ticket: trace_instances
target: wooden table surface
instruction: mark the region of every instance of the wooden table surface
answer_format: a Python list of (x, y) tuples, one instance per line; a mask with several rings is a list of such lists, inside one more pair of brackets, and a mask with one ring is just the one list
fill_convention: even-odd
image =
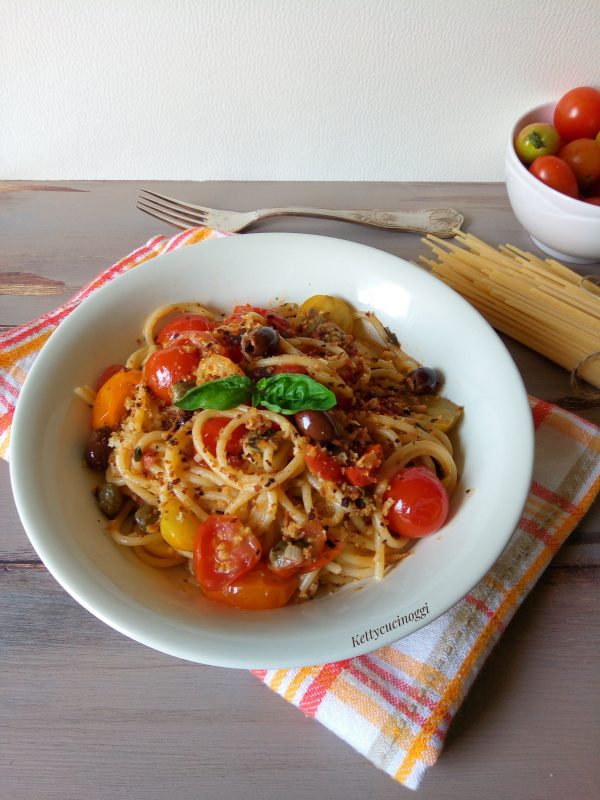
[[(276, 798), (296, 800), (326, 795), (333, 800), (407, 797), (411, 794), (322, 727), (272, 693), (247, 672), (194, 665), (157, 653), (116, 633), (85, 611), (51, 578), (31, 548), (19, 521), (10, 490), (8, 465), (0, 463), (0, 592), (1, 614), (0, 796), (12, 800), (35, 798), (65, 800), (164, 800)], [(600, 728), (599, 610), (600, 562), (600, 504), (595, 505), (527, 599), (482, 670), (450, 730), (443, 754), (422, 782), (419, 798), (558, 800), (597, 800), (600, 790), (598, 747)], [(17, 325), (62, 303), (93, 275), (157, 233), (171, 234), (176, 231), (134, 209), (137, 184), (125, 182), (79, 182), (46, 184), (0, 183), (0, 327)], [(144, 185), (166, 194), (218, 207), (240, 209), (284, 205), (403, 208), (451, 205), (465, 213), (465, 229), (495, 244), (509, 242), (537, 252), (510, 210), (503, 184), (283, 183), (152, 183)], [(418, 236), (327, 221), (285, 217), (263, 222), (255, 230), (311, 232), (362, 242), (409, 259), (424, 251)], [(569, 393), (566, 372), (517, 343), (506, 340), (530, 392), (549, 401)], [(599, 424), (600, 411), (581, 409), (581, 415)]]

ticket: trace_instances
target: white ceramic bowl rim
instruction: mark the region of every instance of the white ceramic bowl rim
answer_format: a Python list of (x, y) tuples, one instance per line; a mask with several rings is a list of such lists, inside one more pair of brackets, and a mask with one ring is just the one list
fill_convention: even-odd
[[(515, 365), (496, 333), (463, 298), (423, 270), (385, 252), (338, 239), (300, 234), (260, 233), (203, 242), (147, 261), (96, 291), (67, 318), (49, 340), (30, 371), (17, 406), (11, 438), (11, 479), (19, 514), (33, 546), (56, 579), (82, 605), (113, 628), (153, 648), (192, 661), (230, 667), (274, 667), (316, 664), (359, 655), (408, 635), (437, 618), (468, 593), (500, 556), (517, 524), (529, 490), (533, 461), (533, 427), (526, 393)], [(80, 454), (88, 414), (71, 387), (93, 379), (103, 365), (126, 354), (145, 314), (161, 302), (175, 302), (195, 297), (226, 309), (235, 302), (272, 303), (278, 286), (290, 293), (286, 299), (300, 300), (314, 293), (338, 294), (361, 308), (372, 308), (400, 333), (415, 357), (445, 370), (446, 394), (467, 406), (460, 437), (464, 444), (463, 480), (449, 525), (439, 534), (424, 541), (379, 584), (271, 612), (241, 612), (213, 604), (196, 592), (181, 597), (180, 585), (131, 559), (105, 536), (93, 499), (84, 493), (87, 479)], [(466, 489), (479, 486), (467, 498)]]

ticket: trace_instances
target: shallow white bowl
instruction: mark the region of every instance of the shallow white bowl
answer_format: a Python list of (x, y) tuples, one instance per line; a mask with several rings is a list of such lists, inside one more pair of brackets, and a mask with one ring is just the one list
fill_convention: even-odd
[[(450, 608), (478, 582), (504, 549), (518, 521), (530, 484), (533, 454), (532, 420), (524, 388), (514, 363), (495, 332), (459, 295), (419, 268), (384, 252), (337, 239), (307, 235), (270, 233), (208, 241), (146, 262), (96, 292), (67, 318), (49, 340), (26, 380), (15, 416), (11, 442), (11, 478), (18, 509), (31, 542), (52, 574), (77, 601), (112, 627), (149, 646), (191, 661), (233, 667), (274, 667), (316, 664), (361, 654), (413, 632)], [(373, 309), (398, 335), (407, 352), (444, 373), (444, 393), (466, 407), (457, 440), (462, 476), (453, 500), (451, 519), (441, 533), (418, 542), (412, 554), (381, 582), (300, 605), (271, 611), (245, 612), (212, 603), (168, 571), (149, 568), (107, 537), (90, 488), (95, 480), (81, 459), (89, 427), (89, 411), (72, 392), (77, 385), (93, 382), (104, 366), (124, 358), (134, 347), (144, 316), (158, 304), (193, 299), (222, 310), (243, 302), (263, 305), (282, 300), (301, 300), (314, 293), (336, 294), (362, 309)], [(387, 622), (391, 630), (378, 633)]]
[(507, 193), (515, 215), (528, 232), (536, 245), (551, 256), (567, 262), (580, 264), (593, 263), (600, 260), (600, 207), (565, 195), (547, 186), (529, 172), (519, 159), (514, 148), (515, 137), (524, 126), (536, 122), (547, 122), (552, 124), (555, 103), (549, 103), (532, 109), (519, 119), (512, 130), (507, 143), (505, 162)]

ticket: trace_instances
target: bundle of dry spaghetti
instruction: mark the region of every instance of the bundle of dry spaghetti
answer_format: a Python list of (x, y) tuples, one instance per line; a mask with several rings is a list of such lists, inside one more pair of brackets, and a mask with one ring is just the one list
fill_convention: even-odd
[(436, 258), (418, 257), (434, 274), (461, 294), (498, 330), (512, 337), (569, 370), (600, 389), (600, 358), (596, 357), (600, 348), (600, 288), (553, 259), (542, 259), (511, 245), (494, 248), (472, 235), (458, 231), (452, 242), (429, 235), (422, 240), (433, 252)]

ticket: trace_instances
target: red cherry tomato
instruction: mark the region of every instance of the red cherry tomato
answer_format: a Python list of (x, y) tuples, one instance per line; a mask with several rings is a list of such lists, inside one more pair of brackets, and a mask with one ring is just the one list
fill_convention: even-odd
[(555, 190), (574, 198), (578, 198), (578, 187), (576, 177), (569, 165), (556, 156), (541, 156), (534, 161), (529, 169), (532, 174), (546, 185)]
[(123, 365), (119, 364), (114, 364), (105, 368), (99, 376), (96, 382), (95, 390), (97, 391), (115, 374), (123, 369)]
[(343, 471), (348, 482), (357, 487), (362, 487), (375, 484), (378, 480), (376, 473), (383, 459), (383, 447), (379, 444), (373, 444), (368, 447), (365, 453), (359, 460), (356, 466), (349, 467), (345, 467)]
[(227, 337), (226, 333), (222, 331), (214, 330), (208, 331), (188, 332), (187, 336), (191, 343), (195, 345), (199, 350), (202, 357), (213, 354), (225, 356), (235, 363), (240, 363), (243, 359), (243, 354), (239, 343), (239, 339), (232, 337)]
[(448, 495), (444, 486), (433, 473), (423, 467), (412, 467), (398, 472), (390, 480), (389, 486), (383, 498), (384, 502), (391, 498), (394, 502), (387, 514), (386, 521), (391, 529), (402, 536), (410, 538), (420, 538), (434, 533), (442, 527), (448, 514), (449, 506)]
[(304, 366), (292, 364), (280, 364), (272, 367), (272, 374), (308, 374), (308, 370)]
[(589, 198), (584, 198), (586, 202), (593, 205), (600, 206), (600, 197), (587, 197)]
[(144, 366), (144, 377), (149, 387), (158, 398), (167, 403), (172, 402), (172, 386), (176, 383), (194, 376), (200, 357), (199, 353), (195, 350), (181, 346), (172, 346), (165, 349), (161, 349), (154, 352), (147, 359)]
[(204, 589), (204, 594), (217, 602), (238, 608), (253, 610), (262, 610), (283, 607), (288, 603), (298, 586), (298, 578), (294, 576), (286, 578), (277, 577), (264, 563), (260, 563), (254, 569), (221, 589), (215, 590)]
[[(302, 548), (303, 559), (299, 561), (290, 561), (285, 558), (285, 543), (280, 543), (284, 548), (274, 560), (272, 550), (269, 560), (269, 568), (280, 577), (286, 578), (296, 574), (303, 574), (316, 569), (317, 562), (321, 560), (326, 544), (327, 537), (324, 527), (315, 521), (308, 521), (298, 531), (298, 546)], [(328, 560), (323, 560), (321, 566), (325, 564), (335, 556)], [(274, 548), (275, 552), (278, 546)]]
[[(215, 457), (218, 437), (223, 429), (231, 420), (227, 417), (212, 417), (202, 425), (201, 437), (203, 442), (208, 451)], [(240, 425), (235, 428), (233, 433), (229, 438), (227, 442), (227, 453), (230, 460), (236, 461), (241, 457), (243, 452), (242, 440), (248, 429), (244, 425)]]
[(581, 138), (594, 138), (600, 130), (600, 91), (592, 87), (587, 86), (576, 88), (566, 93), (557, 103), (554, 113), (554, 125), (565, 140), (569, 141)]
[(332, 542), (332, 545), (327, 544), (327, 540), (323, 549), (318, 557), (311, 560), (301, 567), (299, 574), (304, 574), (321, 568), (337, 558), (344, 549), (345, 545), (345, 541)]
[(338, 461), (332, 456), (325, 452), (322, 448), (315, 446), (309, 446), (305, 455), (305, 462), (306, 466), (311, 473), (323, 479), (339, 483), (342, 479), (342, 468)]
[(216, 323), (205, 315), (187, 314), (181, 314), (173, 319), (162, 328), (157, 337), (157, 343), (163, 346), (175, 343), (180, 344), (188, 344), (191, 340), (186, 334), (193, 331), (210, 331), (216, 327)]
[(600, 146), (592, 139), (581, 138), (573, 141), (567, 144), (559, 151), (558, 156), (569, 165), (575, 175), (579, 188), (583, 191), (589, 191), (593, 185), (600, 177)]
[(232, 311), (231, 317), (236, 318), (250, 311), (254, 311), (264, 317), (268, 325), (274, 328), (279, 332), (283, 334), (288, 334), (291, 329), (290, 323), (283, 317), (270, 309), (253, 306), (247, 304), (235, 306)]
[(260, 559), (262, 548), (256, 536), (245, 528), (237, 517), (230, 515), (211, 515), (197, 527), (194, 551), (194, 568), (196, 577), (202, 589), (210, 591), (224, 589), (253, 568)]

